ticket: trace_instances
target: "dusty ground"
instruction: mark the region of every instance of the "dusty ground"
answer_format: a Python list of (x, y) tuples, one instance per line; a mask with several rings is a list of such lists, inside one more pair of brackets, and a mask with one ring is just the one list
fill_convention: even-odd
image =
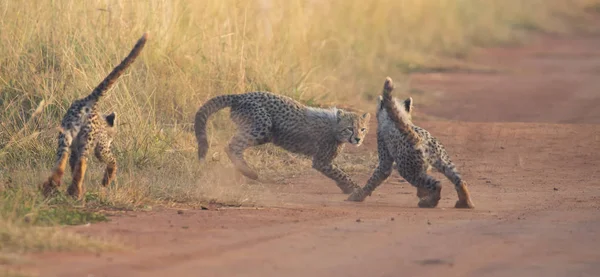
[[(475, 56), (475, 62), (507, 70), (502, 73), (448, 73), (413, 75), (412, 86), (434, 94), (436, 98), (430, 106), (419, 106), (419, 95), (414, 95), (418, 112), (440, 120), (415, 122), (428, 129), (443, 142), (469, 182), (476, 210), (453, 210), (456, 194), (445, 178), (443, 197), (437, 209), (417, 209), (415, 190), (394, 175), (363, 203), (346, 202), (333, 183), (308, 168), (304, 176), (289, 181), (291, 185), (272, 185), (271, 197), (258, 209), (186, 210), (182, 214), (166, 209), (115, 216), (111, 222), (75, 228), (78, 232), (100, 236), (117, 236), (136, 248), (133, 253), (92, 255), (68, 254), (46, 254), (35, 257), (35, 269), (43, 276), (544, 276), (600, 276), (600, 101), (600, 38), (544, 38), (527, 47), (515, 49), (490, 49), (479, 51)], [(375, 151), (375, 132), (371, 131), (365, 146), (351, 151)], [(354, 177), (362, 184), (368, 179), (368, 174)]]

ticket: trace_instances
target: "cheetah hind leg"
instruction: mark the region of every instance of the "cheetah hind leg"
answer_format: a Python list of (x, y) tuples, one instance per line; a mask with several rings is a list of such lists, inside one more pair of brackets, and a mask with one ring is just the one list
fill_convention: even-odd
[(455, 167), (451, 162), (444, 163), (446, 164), (439, 163), (434, 166), (439, 169), (439, 171), (445, 175), (455, 186), (456, 192), (457, 190), (458, 200), (455, 205), (455, 208), (464, 208), (473, 209), (474, 206), (471, 200), (469, 192), (467, 188), (467, 183), (463, 181), (460, 175)]
[(248, 148), (254, 146), (260, 145), (266, 143), (266, 138), (262, 138), (258, 138), (254, 137), (250, 134), (242, 132), (240, 132), (234, 136), (230, 142), (226, 152), (229, 158), (237, 169), (245, 176), (253, 180), (258, 180), (259, 178), (258, 174), (248, 165), (243, 156), (244, 151)]
[(225, 151), (237, 170), (249, 179), (257, 181), (259, 177), (255, 171), (249, 167), (243, 156), (245, 149), (250, 147), (264, 144), (270, 142), (271, 136), (272, 121), (263, 107), (247, 106), (236, 109), (232, 108), (230, 117), (238, 127), (238, 131), (230, 141), (228, 146)]
[(74, 144), (72, 152), (76, 154), (71, 156), (71, 162), (74, 170), (72, 172), (72, 182), (67, 191), (68, 195), (76, 199), (80, 200), (84, 194), (83, 183), (84, 178), (87, 168), (87, 160), (89, 152), (92, 142), (92, 136), (89, 129), (91, 127), (87, 126), (85, 130), (80, 131), (76, 139), (77, 143)]
[(435, 208), (438, 204), (441, 197), (441, 191), (442, 187), (440, 182), (431, 176), (425, 173), (413, 179), (407, 179), (407, 181), (417, 188), (417, 195), (419, 196), (420, 200), (418, 204), (419, 208)]
[(83, 195), (83, 181), (87, 167), (87, 157), (81, 156), (75, 164), (75, 169), (73, 172), (73, 178), (72, 183), (67, 190), (67, 193), (74, 198), (81, 199)]
[(105, 173), (101, 185), (104, 187), (108, 186), (116, 177), (116, 173), (117, 167), (116, 159), (110, 150), (107, 146), (101, 144), (97, 144), (95, 148), (95, 155), (97, 159), (106, 164)]
[(438, 183), (432, 191), (428, 191), (428, 194), (422, 198), (421, 197), (418, 206), (421, 208), (436, 208), (441, 198), (441, 190), (442, 188), (440, 184)]
[(429, 191), (422, 187), (417, 187), (417, 197), (420, 199), (425, 197), (428, 196), (429, 192)]
[(60, 185), (66, 166), (68, 154), (67, 152), (62, 152), (52, 172), (52, 174), (42, 185), (41, 190), (44, 197), (48, 197), (55, 193)]
[(41, 190), (44, 197), (48, 197), (57, 191), (57, 189), (61, 184), (62, 178), (63, 178), (70, 150), (70, 143), (66, 138), (64, 133), (60, 131), (58, 139), (58, 145), (56, 162), (51, 175), (41, 186)]
[(460, 181), (462, 182), (458, 185), (456, 187), (457, 192), (459, 200), (456, 202), (455, 207), (456, 208), (472, 209), (475, 208), (474, 204), (473, 204), (471, 199), (470, 194), (467, 188), (467, 183), (463, 181)]

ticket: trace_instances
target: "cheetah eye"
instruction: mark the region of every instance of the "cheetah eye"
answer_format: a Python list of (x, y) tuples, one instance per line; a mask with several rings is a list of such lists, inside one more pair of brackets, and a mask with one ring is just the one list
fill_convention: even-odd
[(367, 128), (361, 128), (361, 132), (364, 132), (366, 129)]

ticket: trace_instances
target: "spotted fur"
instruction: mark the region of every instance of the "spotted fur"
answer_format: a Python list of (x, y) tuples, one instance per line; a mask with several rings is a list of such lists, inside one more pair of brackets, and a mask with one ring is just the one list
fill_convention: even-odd
[(195, 118), (195, 131), (198, 144), (198, 155), (200, 160), (204, 159), (208, 150), (208, 143), (206, 133), (206, 123), (210, 115), (225, 107), (231, 107), (231, 118), (238, 127), (238, 132), (230, 141), (226, 151), (230, 159), (239, 171), (250, 179), (258, 179), (258, 175), (249, 167), (243, 157), (244, 150), (250, 147), (270, 143), (292, 152), (312, 157), (312, 167), (333, 180), (344, 193), (350, 193), (359, 186), (343, 171), (332, 162), (343, 148), (344, 143), (349, 143), (357, 146), (361, 145), (368, 131), (367, 127), (370, 117), (368, 113), (361, 115), (335, 108), (323, 109), (304, 106), (290, 98), (267, 92), (249, 92), (242, 94), (217, 96), (206, 102), (198, 111)]
[(409, 98), (402, 102), (397, 101), (390, 95), (394, 87), (392, 80), (388, 77), (385, 82), (382, 95), (379, 99), (377, 109), (377, 119), (378, 123), (377, 136), (379, 163), (373, 174), (363, 188), (355, 190), (349, 197), (349, 201), (363, 201), (378, 186), (390, 176), (394, 162), (400, 175), (412, 185), (417, 188), (417, 195), (420, 199), (418, 207), (436, 207), (440, 199), (441, 187), (440, 181), (426, 173), (433, 167), (445, 175), (455, 186), (458, 196), (458, 200), (455, 205), (456, 208), (474, 208), (467, 187), (467, 183), (463, 181), (461, 177), (442, 144), (426, 130), (414, 125), (411, 120), (411, 116), (413, 101)]
[(145, 44), (148, 37), (146, 32), (137, 42), (127, 57), (86, 97), (73, 102), (63, 118), (59, 129), (57, 153), (55, 165), (51, 175), (42, 185), (42, 193), (47, 196), (53, 193), (60, 186), (68, 159), (72, 174), (72, 182), (67, 190), (68, 194), (79, 199), (83, 194), (83, 181), (87, 166), (87, 160), (89, 152), (92, 147), (96, 157), (102, 162), (106, 164), (106, 168), (102, 183), (103, 187), (109, 184), (115, 179), (117, 166), (116, 160), (110, 149), (114, 137), (116, 133), (116, 113), (101, 115), (96, 109), (96, 105), (100, 98), (104, 97), (107, 91), (139, 55)]

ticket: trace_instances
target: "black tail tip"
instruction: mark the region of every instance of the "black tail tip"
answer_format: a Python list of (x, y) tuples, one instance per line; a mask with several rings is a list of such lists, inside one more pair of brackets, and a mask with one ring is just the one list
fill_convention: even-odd
[(394, 84), (391, 78), (387, 76), (384, 85), (384, 90), (387, 92), (391, 92), (394, 88)]
[(198, 148), (198, 153), (197, 151), (198, 156), (198, 160), (202, 161), (206, 158), (208, 150), (208, 147), (206, 147), (203, 145), (199, 145)]
[(198, 161), (203, 162), (205, 160), (207, 153), (198, 153)]
[(145, 41), (149, 38), (149, 31), (147, 31), (142, 35), (143, 36), (139, 39)]

